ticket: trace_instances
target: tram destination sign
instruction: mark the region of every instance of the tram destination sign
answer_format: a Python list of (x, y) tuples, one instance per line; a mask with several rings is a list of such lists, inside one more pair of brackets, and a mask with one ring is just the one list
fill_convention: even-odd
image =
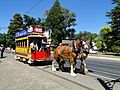
[(23, 37), (28, 35), (28, 30), (27, 29), (25, 30), (18, 30), (15, 34), (15, 38)]

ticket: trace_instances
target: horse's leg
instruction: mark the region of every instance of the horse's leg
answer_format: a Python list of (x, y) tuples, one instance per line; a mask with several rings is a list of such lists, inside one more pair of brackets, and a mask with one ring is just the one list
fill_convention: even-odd
[(61, 61), (61, 70), (64, 71), (64, 67), (65, 61), (66, 60)]
[(72, 56), (72, 53), (70, 59), (71, 71), (70, 69), (71, 76), (76, 76), (76, 74), (74, 72), (74, 62), (75, 64), (74, 60), (75, 58), (74, 57), (74, 53)]
[(76, 59), (75, 57), (74, 62), (73, 68), (74, 72), (77, 66), (76, 63), (77, 65)]
[(52, 63), (52, 71), (56, 71), (55, 64), (56, 60), (53, 60)]
[(54, 60), (52, 62), (52, 71), (56, 71), (55, 65), (56, 59), (57, 61), (57, 57), (56, 50), (54, 52)]
[(88, 70), (86, 67), (86, 63), (84, 59), (82, 58), (81, 62), (80, 71), (81, 73), (87, 75), (85, 74), (89, 71)]
[(73, 64), (71, 64), (71, 72), (70, 70), (71, 76), (76, 76), (76, 74), (74, 72)]
[(85, 54), (84, 57), (83, 61), (84, 65), (84, 74), (86, 75), (88, 73), (87, 64), (86, 66), (86, 61), (85, 61), (88, 56), (88, 54)]

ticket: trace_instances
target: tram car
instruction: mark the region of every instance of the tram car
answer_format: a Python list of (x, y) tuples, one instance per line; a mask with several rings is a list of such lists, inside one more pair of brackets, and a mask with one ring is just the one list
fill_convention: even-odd
[[(43, 27), (39, 27), (35, 26), (34, 27), (30, 27), (25, 29), (26, 30), (17, 30), (17, 32), (15, 34), (15, 47), (16, 45), (15, 52), (15, 59), (19, 59), (20, 60), (29, 63), (27, 64), (31, 64), (38, 61), (46, 61), (50, 60), (50, 44), (49, 35), (49, 31), (44, 30), (46, 29), (43, 30)], [(36, 48), (30, 46), (34, 44), (35, 44), (36, 46)]]

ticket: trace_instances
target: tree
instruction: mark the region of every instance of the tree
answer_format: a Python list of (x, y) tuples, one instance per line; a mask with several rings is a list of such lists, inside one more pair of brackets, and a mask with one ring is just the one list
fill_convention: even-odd
[[(108, 51), (112, 51), (110, 49), (112, 44), (109, 42), (111, 42), (111, 38), (112, 38), (110, 34), (112, 31), (110, 27), (111, 26), (106, 26), (102, 28), (101, 27), (99, 34), (99, 35), (101, 39), (102, 44), (104, 44), (105, 48), (106, 46)], [(108, 50), (108, 49), (109, 49), (110, 50)]]
[[(51, 35), (52, 39), (52, 44), (57, 44), (59, 43), (64, 39), (69, 36), (70, 36), (69, 39), (71, 36), (75, 36), (74, 35), (70, 35), (70, 34), (74, 34), (75, 30), (75, 29), (69, 27), (76, 25), (75, 20), (76, 22), (76, 17), (75, 13), (71, 12), (69, 12), (71, 11), (60, 6), (60, 4), (58, 0), (56, 0), (51, 9), (50, 10), (45, 12), (46, 17), (47, 15), (46, 21), (47, 27), (52, 30), (52, 37)], [(69, 30), (72, 30), (72, 32), (68, 33)]]
[(111, 25), (110, 26), (112, 30), (112, 32), (110, 34), (112, 38), (111, 37), (111, 42), (109, 43), (112, 43), (112, 47), (111, 45), (113, 51), (116, 52), (120, 52), (120, 46), (119, 48), (120, 44), (120, 0), (111, 0), (113, 1), (112, 5), (113, 3), (115, 5), (113, 9), (112, 8), (110, 12), (109, 13), (108, 11), (106, 16), (110, 18), (111, 20), (111, 21), (107, 23)]
[(40, 18), (37, 18), (37, 19), (33, 17), (31, 17), (25, 14), (23, 17), (24, 21), (24, 25), (25, 27), (30, 25), (34, 25), (32, 26), (36, 25), (45, 26), (45, 20)]
[(30, 25), (34, 25), (39, 24), (38, 21), (42, 22), (41, 21), (39, 18), (37, 22), (36, 18), (32, 17), (29, 16), (25, 14), (23, 17), (25, 25), (25, 27)]
[[(76, 17), (75, 13), (71, 12), (69, 12), (71, 11), (65, 8), (62, 8), (63, 15), (65, 19), (64, 20), (64, 30), (66, 30), (66, 37), (68, 37), (70, 39), (74, 39), (76, 30), (74, 28), (70, 28), (71, 26), (75, 26), (76, 25), (75, 20), (76, 22)], [(68, 29), (67, 30), (67, 28), (68, 28)]]
[(66, 33), (68, 37), (68, 39), (74, 39), (75, 37), (75, 31), (77, 31), (73, 28), (71, 29), (67, 29), (67, 33)]
[(92, 40), (90, 39), (94, 40), (95, 40), (95, 39), (97, 36), (97, 34), (85, 31), (84, 32), (80, 31), (78, 35), (77, 33), (75, 37), (78, 38), (84, 37), (85, 40)]
[(6, 47), (6, 34), (4, 33), (5, 34), (0, 33), (0, 44), (4, 44)]
[(20, 14), (16, 13), (13, 17), (13, 20), (10, 21), (10, 25), (8, 26), (7, 39), (7, 45), (11, 45), (14, 49), (15, 45), (15, 33), (18, 29), (23, 28), (23, 20)]
[(65, 8), (62, 8), (63, 15), (65, 19), (64, 20), (64, 25), (66, 30), (67, 26), (69, 29), (71, 26), (75, 26), (76, 25), (75, 20), (76, 22), (76, 17), (75, 13), (71, 12), (69, 12), (71, 11)]
[(52, 34), (51, 39), (52, 37), (52, 42), (53, 44), (57, 44), (61, 42), (63, 38), (64, 40), (66, 33), (64, 30), (64, 18), (63, 14), (62, 9), (58, 0), (56, 0), (53, 5), (49, 12), (47, 17), (46, 20), (47, 27), (52, 30)]

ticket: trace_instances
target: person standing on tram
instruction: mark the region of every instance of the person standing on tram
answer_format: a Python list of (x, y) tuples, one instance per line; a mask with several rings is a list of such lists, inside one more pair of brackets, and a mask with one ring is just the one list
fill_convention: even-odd
[(36, 41), (33, 40), (33, 41), (30, 45), (31, 50), (30, 59), (32, 58), (32, 52), (34, 55), (36, 60), (36, 51), (38, 50), (38, 46), (36, 42)]
[(30, 45), (31, 51), (37, 51), (38, 50), (38, 46), (36, 42), (37, 41), (33, 41)]

